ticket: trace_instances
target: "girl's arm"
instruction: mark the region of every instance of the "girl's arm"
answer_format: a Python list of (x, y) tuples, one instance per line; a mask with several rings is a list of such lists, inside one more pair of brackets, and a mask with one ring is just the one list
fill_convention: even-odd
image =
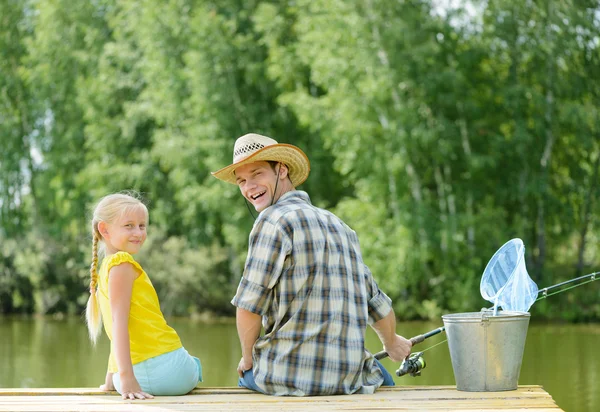
[(121, 394), (124, 399), (138, 399), (153, 398), (153, 396), (142, 391), (140, 386), (134, 375), (130, 351), (130, 338), (128, 328), (132, 291), (134, 282), (139, 275), (131, 263), (123, 263), (110, 269), (108, 285), (109, 293), (109, 298), (113, 321), (113, 327), (114, 355), (117, 363), (118, 371), (121, 383)]

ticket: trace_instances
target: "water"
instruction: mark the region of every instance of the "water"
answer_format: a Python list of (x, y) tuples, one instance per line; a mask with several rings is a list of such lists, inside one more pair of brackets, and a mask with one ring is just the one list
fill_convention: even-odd
[[(0, 317), (0, 387), (96, 387), (104, 382), (109, 348), (107, 339), (103, 337), (94, 349), (89, 342), (85, 326), (81, 319), (71, 318), (64, 320), (40, 319), (17, 319)], [(600, 378), (600, 357), (596, 356), (600, 334), (600, 325), (552, 325), (531, 323), (529, 328), (519, 384), (539, 384), (550, 393), (559, 406), (569, 412), (584, 412), (600, 410), (600, 393), (597, 389)], [(201, 359), (205, 376), (203, 386), (233, 386), (237, 385), (236, 368), (241, 355), (234, 323), (212, 324), (194, 322), (187, 319), (172, 319), (168, 322), (177, 330), (189, 352)], [(427, 364), (420, 377), (415, 378), (408, 376), (395, 378), (398, 385), (455, 385), (447, 344), (444, 343), (424, 353)], [(406, 336), (415, 336), (443, 325), (440, 319), (440, 323), (422, 322), (401, 323), (397, 329)], [(443, 332), (418, 345), (415, 349), (423, 350), (446, 338)], [(367, 345), (374, 352), (381, 350), (376, 335), (369, 330)], [(400, 366), (386, 359), (382, 362), (392, 373)]]

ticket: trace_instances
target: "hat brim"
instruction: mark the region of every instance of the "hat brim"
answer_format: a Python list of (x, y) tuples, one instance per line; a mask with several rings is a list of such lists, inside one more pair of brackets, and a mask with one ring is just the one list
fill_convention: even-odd
[(235, 173), (236, 169), (247, 164), (260, 161), (274, 161), (283, 163), (288, 166), (290, 179), (295, 188), (306, 180), (310, 171), (310, 163), (308, 158), (302, 150), (295, 146), (287, 144), (276, 144), (264, 147), (238, 162), (234, 163), (215, 172), (210, 173), (215, 177), (230, 184), (237, 184)]

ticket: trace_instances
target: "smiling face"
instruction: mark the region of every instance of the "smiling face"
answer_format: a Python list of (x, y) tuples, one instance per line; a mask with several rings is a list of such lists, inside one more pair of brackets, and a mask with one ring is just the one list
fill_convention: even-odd
[[(236, 182), (243, 196), (253, 205), (257, 212), (261, 212), (279, 199), (280, 196), (293, 188), (288, 177), (288, 167), (280, 162), (274, 169), (267, 161), (260, 161), (241, 166), (235, 170)], [(277, 185), (277, 193), (274, 192)]]
[(133, 255), (139, 251), (146, 240), (147, 234), (146, 230), (147, 228), (148, 216), (146, 208), (142, 205), (132, 208), (110, 223), (102, 221), (98, 223), (98, 229), (106, 245), (107, 253), (113, 254), (119, 251), (124, 251)]

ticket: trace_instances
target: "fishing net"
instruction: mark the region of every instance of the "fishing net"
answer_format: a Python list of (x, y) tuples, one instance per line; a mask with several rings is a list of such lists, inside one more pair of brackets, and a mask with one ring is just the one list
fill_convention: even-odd
[(525, 248), (522, 239), (515, 238), (504, 244), (493, 256), (485, 268), (480, 285), (480, 291), (483, 298), (494, 304), (494, 315), (499, 307), (506, 311), (514, 311), (527, 312), (538, 296), (538, 287), (529, 276), (526, 269), (524, 256)]

